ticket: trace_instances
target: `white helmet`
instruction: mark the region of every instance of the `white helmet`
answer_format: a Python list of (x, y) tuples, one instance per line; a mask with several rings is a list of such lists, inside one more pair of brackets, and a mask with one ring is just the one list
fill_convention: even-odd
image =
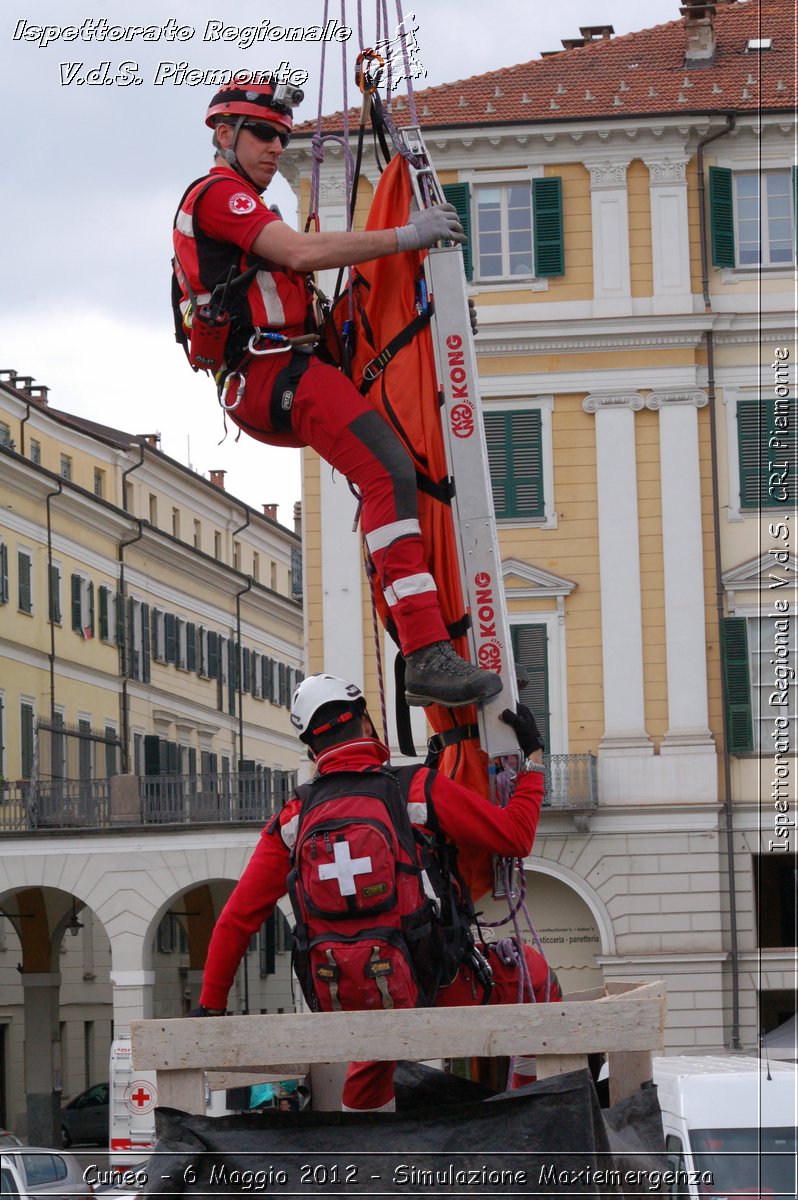
[(359, 705), (365, 709), (365, 697), (358, 686), (339, 677), (325, 673), (317, 673), (302, 680), (293, 693), (291, 705), (291, 721), (302, 741), (307, 741), (311, 724), (316, 713), (323, 707), (331, 703), (349, 704), (354, 708)]

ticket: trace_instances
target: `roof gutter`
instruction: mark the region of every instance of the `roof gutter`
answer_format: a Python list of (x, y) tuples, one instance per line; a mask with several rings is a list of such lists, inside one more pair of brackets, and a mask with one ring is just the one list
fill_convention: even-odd
[[(740, 968), (737, 929), (737, 908), (734, 853), (734, 833), (731, 764), (728, 721), (728, 694), (724, 672), (721, 668), (724, 805), (725, 838), (729, 901), (732, 1016), (730, 1035), (730, 1049), (740, 1050)], [(713, 542), (718, 630), (722, 628), (725, 592), (723, 587), (720, 530), (720, 511), (714, 351), (714, 334), (711, 321), (705, 331), (707, 359), (707, 388), (709, 413), (713, 518)], [(727, 111), (725, 127), (700, 139), (697, 145), (697, 160), (700, 248), (704, 307), (707, 314), (713, 313), (709, 285), (708, 239), (705, 188), (704, 151), (707, 145), (730, 133), (735, 128), (737, 113)]]

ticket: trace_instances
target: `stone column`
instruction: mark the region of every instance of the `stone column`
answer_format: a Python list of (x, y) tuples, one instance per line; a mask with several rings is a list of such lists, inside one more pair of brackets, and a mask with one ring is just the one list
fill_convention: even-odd
[(627, 175), (629, 160), (621, 161), (585, 162), (591, 177), (591, 211), (594, 289), (593, 311), (596, 316), (631, 315), (632, 309), (630, 264)]
[(23, 973), (21, 977), (24, 996), (24, 1072), (27, 1107), (27, 1143), (34, 1146), (57, 1146), (61, 1145), (60, 1118), (62, 1079), (59, 1013), (60, 973), (49, 972), (45, 973)]
[(129, 1035), (131, 1020), (150, 1019), (153, 1015), (153, 993), (156, 973), (152, 970), (111, 970), (110, 975), (113, 988), (113, 1009), (114, 1031), (116, 1037)]
[(584, 411), (596, 414), (596, 428), (600, 577), (605, 729), (600, 749), (636, 753), (653, 753), (653, 747), (645, 729), (640, 564), (634, 414), (644, 406), (643, 397), (633, 392), (609, 395), (590, 395), (583, 402)]
[(702, 513), (697, 409), (707, 405), (707, 394), (700, 390), (653, 391), (645, 403), (659, 413), (667, 682), (669, 727), (661, 748), (662, 753), (702, 746), (715, 753), (708, 722), (708, 705)]
[(686, 157), (644, 159), (649, 170), (650, 186), (653, 286), (652, 306), (655, 313), (682, 311), (692, 312), (686, 167), (688, 161)]

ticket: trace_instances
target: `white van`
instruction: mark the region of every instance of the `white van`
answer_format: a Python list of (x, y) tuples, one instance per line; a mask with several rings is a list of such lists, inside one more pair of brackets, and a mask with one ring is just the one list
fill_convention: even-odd
[(113, 1167), (137, 1165), (147, 1158), (155, 1145), (155, 1121), (154, 1110), (157, 1104), (156, 1075), (154, 1071), (134, 1071), (132, 1065), (130, 1037), (115, 1038), (111, 1047), (109, 1081), (109, 1138), (110, 1162)]
[(656, 1057), (653, 1061), (653, 1077), (661, 1110), (668, 1162), (670, 1194), (703, 1199), (707, 1197), (798, 1197), (796, 1146), (796, 1126), (798, 1122), (798, 1069), (795, 1065), (738, 1055)]

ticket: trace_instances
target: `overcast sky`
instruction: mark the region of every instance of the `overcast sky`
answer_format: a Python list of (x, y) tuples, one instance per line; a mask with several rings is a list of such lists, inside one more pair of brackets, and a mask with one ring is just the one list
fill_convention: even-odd
[[(162, 433), (162, 450), (206, 475), (210, 468), (227, 468), (227, 489), (257, 508), (264, 502), (279, 502), (278, 519), (290, 526), (294, 501), (300, 498), (299, 452), (267, 448), (231, 431), (221, 446), (224, 431), (212, 381), (191, 371), (173, 338), (169, 301), (172, 215), (186, 185), (211, 165), (209, 135), (202, 118), (214, 88), (181, 82), (180, 69), (277, 69), (283, 60), (310, 75), (299, 117), (312, 120), (317, 113), (321, 43), (260, 41), (245, 50), (246, 32), (231, 41), (213, 40), (213, 27), (245, 29), (266, 22), (308, 26), (322, 24), (324, 0), (302, 0), (282, 6), (240, 0), (216, 7), (207, 0), (95, 4), (29, 2), (3, 6), (0, 88), (7, 131), (0, 190), (3, 285), (0, 291), (0, 368), (12, 368), (50, 387), (51, 405), (136, 433)], [(416, 13), (420, 63), (428, 73), (414, 87), (434, 85), (533, 59), (579, 33), (579, 26), (612, 23), (617, 35), (679, 18), (679, 0), (494, 0), (406, 0), (403, 14)], [(342, 96), (342, 44), (327, 44), (323, 111), (340, 108)], [(160, 40), (100, 41), (102, 18), (109, 26), (156, 25), (164, 31)], [(338, 24), (354, 28), (346, 47), (351, 101), (353, 62), (359, 47), (357, 5), (329, 4)], [(267, 195), (294, 224), (296, 211), (288, 184), (278, 178)], [(373, 2), (362, 0), (365, 44), (374, 42)], [(102, 84), (74, 82), (98, 66)], [(63, 29), (81, 27), (79, 39), (67, 41)], [(34, 27), (55, 27), (41, 36)], [(392, 22), (397, 5), (389, 0)]]

